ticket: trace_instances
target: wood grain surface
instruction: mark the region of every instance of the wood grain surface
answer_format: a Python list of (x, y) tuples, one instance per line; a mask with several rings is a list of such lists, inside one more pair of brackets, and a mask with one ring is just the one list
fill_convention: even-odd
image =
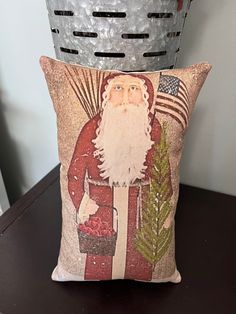
[(183, 185), (181, 187), (176, 220), (176, 251), (177, 265), (182, 277), (182, 282), (178, 284), (167, 283), (159, 284), (121, 280), (102, 282), (73, 282), (61, 283), (53, 282), (50, 278), (52, 270), (56, 264), (60, 245), (61, 223), (61, 205), (59, 181), (59, 168), (58, 166), (6, 212), (0, 219), (0, 314), (41, 314), (45, 313), (52, 314), (56, 313), (69, 314), (77, 313), (94, 314), (116, 314), (121, 313), (152, 314), (236, 314), (236, 254), (235, 250), (236, 236), (235, 228), (236, 216), (236, 197), (231, 196)]

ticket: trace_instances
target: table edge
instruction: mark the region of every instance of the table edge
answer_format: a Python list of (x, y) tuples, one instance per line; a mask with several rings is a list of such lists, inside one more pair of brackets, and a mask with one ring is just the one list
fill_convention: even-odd
[(53, 184), (58, 178), (59, 176), (59, 172), (60, 164), (56, 166), (46, 175), (35, 185), (25, 194), (10, 207), (0, 218), (0, 237), (8, 228), (8, 227), (16, 221), (30, 206), (35, 200), (36, 199), (47, 190), (49, 186)]

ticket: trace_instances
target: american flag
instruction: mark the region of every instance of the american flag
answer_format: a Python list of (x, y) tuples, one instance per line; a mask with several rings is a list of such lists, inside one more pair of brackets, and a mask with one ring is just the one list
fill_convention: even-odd
[(160, 80), (156, 98), (155, 109), (158, 112), (169, 115), (179, 123), (184, 130), (187, 127), (189, 119), (189, 105), (188, 107), (189, 101), (188, 92), (186, 86), (183, 81), (174, 76), (164, 75), (160, 74)]

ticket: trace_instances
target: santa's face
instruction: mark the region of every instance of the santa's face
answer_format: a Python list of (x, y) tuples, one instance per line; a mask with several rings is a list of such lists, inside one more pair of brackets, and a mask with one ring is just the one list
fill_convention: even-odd
[(100, 176), (105, 179), (109, 178), (109, 184), (112, 185), (126, 186), (131, 184), (137, 179), (142, 179), (145, 175), (145, 170), (147, 167), (145, 164), (146, 156), (153, 143), (150, 133), (151, 129), (149, 115), (149, 108), (147, 88), (145, 85), (145, 81), (130, 75), (120, 75), (109, 81), (108, 85), (103, 95), (104, 99), (103, 104), (103, 111), (101, 115), (101, 120), (96, 132), (97, 137), (93, 141), (96, 149), (94, 155), (95, 157), (99, 157), (101, 164), (98, 166), (100, 170)]
[(109, 101), (115, 106), (133, 104), (135, 105), (140, 104), (143, 102), (143, 93), (141, 89), (140, 79), (130, 76), (126, 75), (128, 76), (119, 76), (114, 78), (111, 83), (109, 97)]

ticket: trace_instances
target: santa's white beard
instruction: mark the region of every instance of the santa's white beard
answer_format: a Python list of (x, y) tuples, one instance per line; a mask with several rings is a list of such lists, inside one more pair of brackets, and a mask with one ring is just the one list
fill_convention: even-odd
[(94, 155), (99, 156), (99, 160), (103, 163), (99, 166), (101, 178), (105, 179), (109, 178), (109, 185), (127, 186), (132, 183), (137, 179), (141, 179), (145, 176), (144, 172), (147, 167), (144, 164), (148, 150), (149, 150), (154, 142), (151, 139), (150, 133), (151, 129), (148, 113), (148, 103), (137, 105), (130, 104), (126, 105), (114, 106), (108, 102), (105, 106), (102, 116), (101, 122), (96, 132), (97, 136), (93, 141), (96, 148)]

